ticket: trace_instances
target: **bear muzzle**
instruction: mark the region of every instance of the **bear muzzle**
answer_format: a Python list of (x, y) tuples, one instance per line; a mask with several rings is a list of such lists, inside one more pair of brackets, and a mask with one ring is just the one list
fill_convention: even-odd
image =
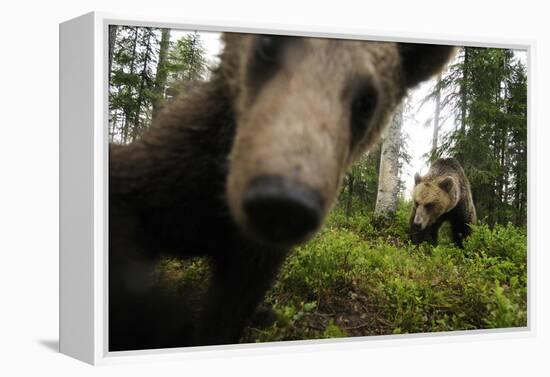
[(417, 214), (416, 212), (413, 222), (413, 227), (417, 230), (424, 230), (429, 224), (429, 219), (428, 219), (420, 213), (417, 210)]
[(308, 238), (321, 224), (324, 211), (323, 199), (318, 192), (302, 183), (277, 175), (263, 175), (251, 179), (245, 190), (243, 200), (243, 208), (247, 218), (248, 226), (255, 236), (265, 242), (278, 245), (293, 245), (301, 242)]

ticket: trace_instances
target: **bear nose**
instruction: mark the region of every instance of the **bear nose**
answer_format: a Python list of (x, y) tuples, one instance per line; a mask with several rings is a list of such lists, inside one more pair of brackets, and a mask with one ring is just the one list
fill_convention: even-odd
[(262, 240), (277, 244), (295, 244), (302, 240), (319, 226), (321, 221), (323, 205), (321, 197), (316, 191), (302, 184), (279, 176), (268, 175), (257, 177), (251, 180), (246, 189), (243, 202), (244, 211), (248, 217), (250, 227)]

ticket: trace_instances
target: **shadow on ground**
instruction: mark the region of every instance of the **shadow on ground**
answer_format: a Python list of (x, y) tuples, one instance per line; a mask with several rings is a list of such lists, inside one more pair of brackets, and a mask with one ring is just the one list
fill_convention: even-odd
[(57, 340), (39, 340), (39, 342), (38, 343), (44, 347), (54, 352), (59, 352), (59, 341)]

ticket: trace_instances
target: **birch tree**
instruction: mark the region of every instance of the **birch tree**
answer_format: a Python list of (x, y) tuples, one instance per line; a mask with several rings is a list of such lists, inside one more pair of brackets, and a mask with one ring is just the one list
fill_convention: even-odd
[(395, 112), (382, 145), (377, 196), (376, 201), (375, 213), (389, 218), (395, 214), (397, 207), (397, 202), (399, 190), (399, 157), (401, 137), (400, 138), (403, 119), (403, 105)]

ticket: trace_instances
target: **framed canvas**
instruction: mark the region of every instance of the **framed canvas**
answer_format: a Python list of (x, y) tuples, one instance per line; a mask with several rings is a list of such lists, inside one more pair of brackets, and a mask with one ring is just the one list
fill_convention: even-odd
[(225, 352), (244, 353), (281, 351), (304, 348), (375, 346), (381, 342), (435, 341), (462, 338), (525, 336), (532, 333), (528, 239), (529, 197), (528, 168), (530, 41), (439, 40), (412, 33), (366, 35), (359, 30), (324, 30), (225, 24), (211, 25), (185, 20), (150, 19), (93, 12), (60, 24), (60, 352), (93, 364), (155, 358), (218, 356)]

